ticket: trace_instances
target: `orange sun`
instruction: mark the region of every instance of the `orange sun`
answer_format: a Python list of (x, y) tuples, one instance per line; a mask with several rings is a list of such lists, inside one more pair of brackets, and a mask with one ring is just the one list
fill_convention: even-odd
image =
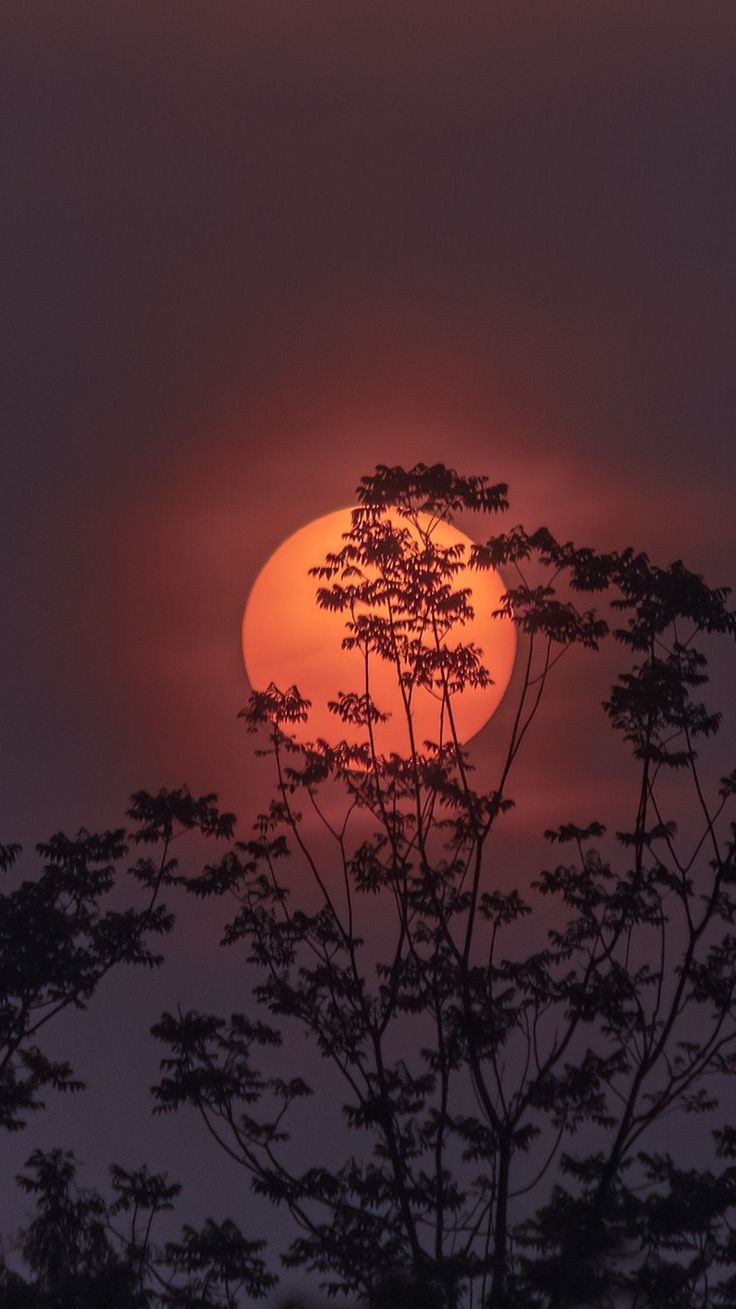
[[(324, 584), (308, 574), (311, 567), (322, 564), (327, 553), (339, 550), (351, 525), (351, 509), (342, 509), (314, 520), (286, 539), (268, 559), (255, 581), (247, 601), (242, 625), (242, 644), (246, 670), (252, 687), (260, 691), (273, 682), (283, 691), (294, 683), (311, 704), (308, 722), (289, 726), (299, 741), (323, 738), (332, 744), (342, 738), (355, 745), (365, 739), (365, 728), (343, 723), (326, 706), (340, 691), (363, 693), (363, 660), (359, 652), (340, 648), (345, 633), (345, 614), (319, 609), (316, 598), (317, 588)], [(497, 709), (511, 677), (516, 647), (515, 627), (508, 617), (491, 617), (507, 587), (495, 570), (478, 572), (465, 568), (453, 580), (454, 589), (469, 588), (475, 617), (453, 633), (451, 644), (473, 642), (481, 651), (493, 683), (483, 688), (468, 688), (453, 697), (453, 709), (459, 740), (468, 741)], [(384, 752), (408, 753), (410, 737), (393, 665), (376, 658), (371, 671), (371, 694), (377, 706), (391, 718), (376, 726), (377, 747)], [(411, 703), (415, 741), (438, 740), (441, 702), (428, 691), (416, 687)], [(455, 527), (441, 520), (432, 531), (432, 539), (442, 546), (463, 545), (466, 557), (472, 541)], [(406, 520), (396, 518), (396, 523), (407, 527)]]

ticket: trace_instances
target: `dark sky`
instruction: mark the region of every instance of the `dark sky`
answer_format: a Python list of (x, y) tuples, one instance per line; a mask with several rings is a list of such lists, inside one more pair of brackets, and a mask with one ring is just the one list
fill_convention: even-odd
[[(357, 479), (377, 462), (442, 461), (512, 483), (512, 516), (603, 547), (635, 543), (665, 561), (680, 555), (715, 582), (734, 581), (736, 172), (733, 79), (736, 12), (732, 0), (534, 3), (253, 1), (5, 0), (2, 10), (3, 506), (3, 835), (31, 842), (57, 828), (117, 822), (132, 788), (167, 784), (216, 789), (247, 820), (260, 787), (236, 713), (248, 693), (239, 652), (239, 622), (250, 583), (272, 547), (308, 519), (350, 502)], [(111, 983), (92, 1014), (68, 1029), (93, 1088), (71, 1108), (57, 1105), (13, 1148), (0, 1213), (7, 1228), (15, 1167), (37, 1141), (71, 1144), (94, 1170), (147, 1150), (178, 1176), (198, 1176), (204, 1208), (234, 1207), (235, 1175), (201, 1182), (206, 1152), (175, 1124), (153, 1129), (144, 1114), (155, 1058), (141, 1031), (175, 998), (231, 997), (241, 975), (187, 910), (155, 994), (134, 978)], [(569, 686), (549, 720), (545, 760), (576, 712)]]

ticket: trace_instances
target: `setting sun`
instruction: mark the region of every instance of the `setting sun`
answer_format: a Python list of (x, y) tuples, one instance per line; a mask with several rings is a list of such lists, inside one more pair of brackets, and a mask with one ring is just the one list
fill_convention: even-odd
[[(326, 706), (339, 692), (364, 691), (361, 655), (354, 650), (343, 650), (341, 644), (346, 632), (344, 614), (318, 608), (316, 597), (319, 583), (308, 571), (323, 562), (327, 553), (341, 548), (342, 537), (351, 527), (351, 511), (347, 507), (314, 520), (286, 539), (269, 558), (256, 579), (248, 599), (243, 620), (242, 641), (246, 671), (254, 689), (264, 689), (271, 681), (283, 690), (294, 683), (312, 705), (308, 722), (295, 725), (295, 734), (301, 741), (322, 737), (332, 743), (341, 737), (353, 744), (363, 740), (365, 728), (342, 723)], [(478, 731), (497, 709), (511, 677), (516, 647), (515, 627), (509, 618), (492, 616), (506, 588), (499, 573), (491, 570), (480, 573), (464, 567), (453, 582), (456, 589), (470, 588), (474, 618), (451, 633), (450, 644), (473, 642), (481, 650), (492, 681), (487, 687), (470, 687), (453, 697), (453, 708), (459, 739), (465, 742)], [(375, 658), (371, 667), (371, 693), (378, 707), (391, 715), (387, 723), (377, 725), (376, 736), (380, 751), (406, 753), (408, 746), (407, 724), (393, 665)], [(438, 739), (440, 699), (418, 687), (411, 702), (415, 740)], [(432, 539), (441, 546), (461, 545), (466, 553), (473, 542), (455, 527), (442, 521), (433, 528)]]

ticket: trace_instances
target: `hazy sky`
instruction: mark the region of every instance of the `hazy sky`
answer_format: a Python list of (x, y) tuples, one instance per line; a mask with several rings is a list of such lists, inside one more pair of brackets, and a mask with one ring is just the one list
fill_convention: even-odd
[[(3, 837), (33, 842), (57, 828), (118, 822), (131, 789), (181, 783), (216, 790), (246, 820), (261, 792), (237, 712), (248, 694), (239, 651), (240, 617), (249, 586), (271, 549), (308, 519), (350, 503), (357, 479), (377, 462), (443, 461), (511, 483), (512, 516), (603, 547), (635, 543), (665, 561), (681, 556), (715, 582), (736, 581), (734, 398), (736, 189), (733, 2), (518, 2), (191, 0), (5, 0), (0, 18), (2, 72), (3, 455)], [(168, 967), (154, 985), (119, 976), (69, 1036), (93, 1088), (68, 1109), (58, 1104), (11, 1148), (0, 1200), (0, 1221), (11, 1223), (12, 1173), (36, 1142), (72, 1145), (96, 1173), (109, 1158), (135, 1164), (137, 1151), (200, 1187), (204, 1210), (235, 1209), (238, 1181), (182, 1123), (152, 1127), (145, 1112), (156, 1056), (141, 1033), (176, 997), (235, 1006), (248, 994), (236, 962), (218, 959), (215, 931), (185, 908)], [(550, 759), (577, 709), (569, 686), (552, 712), (539, 758)]]

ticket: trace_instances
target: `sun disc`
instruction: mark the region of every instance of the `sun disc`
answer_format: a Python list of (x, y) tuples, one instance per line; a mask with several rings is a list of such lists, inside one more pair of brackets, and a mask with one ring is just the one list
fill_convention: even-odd
[[(356, 745), (366, 739), (366, 728), (344, 723), (327, 708), (328, 701), (337, 699), (338, 692), (364, 692), (363, 660), (359, 652), (342, 650), (341, 643), (345, 633), (345, 615), (319, 608), (316, 597), (318, 586), (326, 584), (309, 575), (310, 568), (322, 564), (327, 553), (339, 550), (351, 525), (351, 511), (348, 507), (317, 518), (288, 537), (271, 555), (258, 575), (247, 600), (242, 627), (242, 643), (245, 666), (251, 686), (260, 691), (273, 682), (283, 691), (294, 683), (311, 704), (308, 722), (294, 724), (292, 732), (300, 742), (322, 738), (333, 744), (342, 739)], [(481, 728), (497, 709), (511, 677), (516, 647), (515, 627), (508, 617), (492, 617), (507, 587), (497, 570), (473, 571), (466, 567), (452, 580), (454, 589), (470, 588), (474, 618), (451, 634), (450, 644), (472, 642), (483, 651), (483, 661), (493, 680), (491, 686), (468, 688), (451, 697), (459, 741), (465, 742)], [(394, 666), (374, 657), (371, 669), (371, 696), (380, 709), (390, 714), (388, 722), (375, 725), (378, 750), (406, 754), (410, 751), (409, 727), (398, 687)], [(412, 725), (415, 742), (421, 748), (425, 739), (437, 741), (440, 729), (440, 700), (428, 691), (416, 687), (412, 700)], [(433, 530), (432, 539), (442, 546), (463, 545), (466, 555), (473, 541), (451, 524), (439, 522)], [(395, 523), (407, 524), (396, 516)]]

